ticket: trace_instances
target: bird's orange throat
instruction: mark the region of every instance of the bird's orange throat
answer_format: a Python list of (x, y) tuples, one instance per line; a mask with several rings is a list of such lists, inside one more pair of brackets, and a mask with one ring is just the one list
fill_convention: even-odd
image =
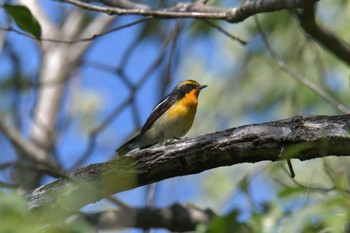
[(168, 115), (172, 117), (179, 117), (190, 118), (189, 122), (193, 122), (196, 113), (198, 102), (198, 97), (200, 90), (193, 90), (190, 92), (185, 94), (184, 98), (181, 99), (168, 110)]
[(187, 104), (185, 105), (193, 106), (198, 104), (198, 96), (200, 92), (200, 90), (196, 89), (191, 91), (190, 92), (185, 94), (185, 98), (182, 100)]

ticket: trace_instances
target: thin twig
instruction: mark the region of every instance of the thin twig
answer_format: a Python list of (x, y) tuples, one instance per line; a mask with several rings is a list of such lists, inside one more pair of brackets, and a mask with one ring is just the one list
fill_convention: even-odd
[[(164, 78), (161, 85), (160, 92), (160, 96), (162, 97), (166, 95), (166, 91), (170, 82), (172, 78), (171, 76), (172, 72), (171, 73), (174, 64), (180, 63), (175, 61), (174, 62), (176, 49), (177, 47), (177, 43), (179, 35), (179, 34), (180, 33), (176, 34), (172, 41), (170, 51), (169, 58), (167, 64), (165, 68), (165, 73)], [(182, 24), (181, 21), (177, 21), (175, 27), (178, 27), (177, 31), (178, 30), (179, 30)]]
[(243, 40), (238, 37), (234, 35), (233, 35), (229, 32), (223, 28), (209, 21), (210, 20), (203, 19), (202, 21), (214, 28), (221, 32), (225, 35), (232, 39), (233, 40), (237, 41), (238, 42), (242, 45), (246, 45), (248, 42)]
[(291, 162), (291, 159), (287, 159), (287, 162), (290, 173), (290, 177), (293, 178), (295, 177), (295, 174), (294, 169)]
[[(339, 191), (348, 194), (350, 194), (350, 190), (333, 186), (334, 187), (328, 187), (330, 188), (319, 186), (313, 186), (304, 184), (298, 181), (296, 180), (298, 179), (290, 179), (294, 184), (296, 187), (305, 189), (306, 190), (314, 192), (321, 192), (328, 193), (334, 191)], [(275, 182), (281, 186), (287, 188), (292, 188), (281, 180), (279, 179), (274, 179)]]
[[(153, 19), (152, 15), (129, 23), (113, 28), (110, 29), (104, 32), (99, 34), (95, 34), (90, 37), (85, 38), (81, 38), (73, 40), (62, 40), (47, 38), (41, 38), (40, 41), (44, 41), (57, 43), (68, 44), (90, 41), (100, 37), (111, 33), (122, 29), (127, 28), (146, 21)], [(0, 27), (0, 30), (9, 31), (14, 32), (20, 35), (25, 36), (31, 39), (37, 40), (38, 39), (29, 34), (23, 32), (11, 27)]]
[(145, 81), (149, 78), (156, 69), (164, 60), (165, 59), (163, 59), (166, 53), (168, 45), (169, 45), (174, 38), (176, 38), (177, 35), (181, 29), (180, 25), (179, 27), (175, 27), (173, 30), (166, 39), (165, 39), (160, 52), (153, 62), (149, 67), (144, 73), (137, 83), (137, 86), (142, 86)]

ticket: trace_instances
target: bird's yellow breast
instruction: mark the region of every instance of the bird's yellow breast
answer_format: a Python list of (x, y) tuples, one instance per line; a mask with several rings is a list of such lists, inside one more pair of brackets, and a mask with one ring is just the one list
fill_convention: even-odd
[(184, 98), (181, 99), (176, 102), (155, 122), (154, 127), (164, 138), (170, 138), (181, 137), (185, 135), (190, 129), (193, 123), (195, 116), (197, 108), (198, 102), (198, 94), (196, 91), (192, 91), (192, 92), (185, 94)]

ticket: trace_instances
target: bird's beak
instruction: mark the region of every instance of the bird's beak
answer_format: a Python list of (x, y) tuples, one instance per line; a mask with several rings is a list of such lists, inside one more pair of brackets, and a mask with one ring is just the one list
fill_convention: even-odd
[(206, 88), (208, 86), (206, 85), (201, 85), (196, 88), (200, 90)]

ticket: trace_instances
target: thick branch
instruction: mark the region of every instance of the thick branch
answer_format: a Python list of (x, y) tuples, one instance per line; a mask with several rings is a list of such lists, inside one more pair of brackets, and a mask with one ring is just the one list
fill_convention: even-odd
[(316, 22), (315, 15), (315, 8), (314, 4), (304, 8), (301, 14), (298, 15), (300, 22), (300, 24), (304, 31), (318, 42), (332, 53), (349, 65), (350, 65), (350, 44), (342, 40), (330, 31), (320, 25)]
[(60, 0), (85, 9), (94, 11), (103, 12), (110, 14), (123, 15), (137, 15), (172, 18), (190, 18), (213, 19), (222, 19), (232, 23), (240, 22), (253, 15), (265, 12), (270, 12), (287, 9), (303, 8), (306, 4), (310, 4), (310, 2), (317, 2), (317, 0), (259, 0), (247, 1), (237, 7), (229, 8), (225, 8), (205, 5), (201, 2), (187, 3), (179, 3), (174, 7), (162, 9), (149, 9), (146, 7), (136, 7), (127, 9), (115, 7), (107, 7), (91, 4), (77, 0)]
[(338, 156), (345, 156), (350, 154), (350, 138), (349, 134), (350, 124), (350, 114), (340, 116), (319, 116), (297, 117), (268, 123), (248, 125), (230, 129), (189, 139), (185, 139), (171, 144), (158, 146), (134, 152), (128, 156), (120, 157), (104, 163), (94, 164), (81, 168), (70, 174), (68, 178), (62, 178), (46, 185), (42, 186), (26, 195), (31, 208), (39, 208), (45, 206), (70, 208), (74, 210), (113, 194), (173, 177), (194, 174), (210, 169), (222, 166), (229, 166), (245, 162), (253, 163), (263, 161), (275, 161), (290, 157), (305, 160), (331, 155)]
[(85, 219), (101, 230), (107, 230), (113, 228), (129, 228), (133, 227), (146, 229), (149, 228), (165, 228), (171, 231), (176, 232), (192, 231), (195, 230), (197, 224), (209, 222), (215, 215), (215, 213), (209, 209), (204, 210), (189, 204), (185, 205), (175, 204), (164, 209), (150, 208), (134, 208), (119, 210), (113, 210), (90, 214), (84, 214)]

